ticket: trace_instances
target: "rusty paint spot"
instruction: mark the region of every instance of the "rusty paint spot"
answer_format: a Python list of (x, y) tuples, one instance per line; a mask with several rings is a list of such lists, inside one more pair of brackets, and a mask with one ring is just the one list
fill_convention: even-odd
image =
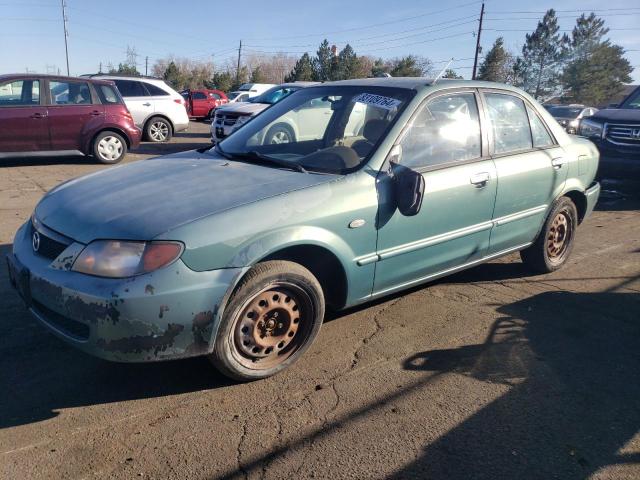
[(106, 351), (126, 353), (141, 353), (144, 351), (148, 352), (152, 350), (156, 357), (160, 351), (165, 351), (168, 347), (172, 346), (175, 339), (184, 329), (184, 325), (172, 324), (168, 324), (166, 330), (160, 335), (153, 334), (144, 336), (140, 335), (112, 340), (107, 341), (103, 339), (98, 339), (96, 343), (101, 348)]
[(148, 283), (145, 287), (145, 293), (153, 295), (155, 290), (153, 286), (149, 284)]
[(159, 314), (159, 318), (162, 319), (165, 312), (170, 311), (169, 306), (165, 305), (161, 305), (160, 308)]
[(208, 339), (211, 333), (211, 328), (214, 317), (213, 311), (204, 311), (196, 314), (193, 318), (192, 323), (193, 343), (187, 348), (187, 352), (192, 354), (204, 352), (208, 349)]

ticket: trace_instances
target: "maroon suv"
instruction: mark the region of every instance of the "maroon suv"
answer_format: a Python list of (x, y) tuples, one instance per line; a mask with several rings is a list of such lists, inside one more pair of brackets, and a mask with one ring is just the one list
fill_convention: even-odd
[(123, 159), (128, 149), (138, 147), (141, 137), (141, 130), (135, 126), (131, 115), (112, 81), (81, 78), (25, 74), (0, 75), (0, 158), (9, 157), (77, 154), (92, 155), (102, 163), (113, 164)]

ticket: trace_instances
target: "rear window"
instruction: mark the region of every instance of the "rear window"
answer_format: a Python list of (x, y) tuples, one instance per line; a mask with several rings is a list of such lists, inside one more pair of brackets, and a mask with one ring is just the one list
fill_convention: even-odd
[(115, 80), (115, 83), (119, 91), (123, 97), (138, 97), (147, 96), (147, 92), (141, 82), (137, 81), (127, 80)]
[(115, 88), (109, 85), (99, 85), (97, 89), (98, 93), (103, 104), (117, 104), (122, 103), (120, 97), (117, 92)]
[(170, 93), (153, 84), (149, 83), (145, 83), (146, 88), (151, 96), (168, 96), (171, 94)]

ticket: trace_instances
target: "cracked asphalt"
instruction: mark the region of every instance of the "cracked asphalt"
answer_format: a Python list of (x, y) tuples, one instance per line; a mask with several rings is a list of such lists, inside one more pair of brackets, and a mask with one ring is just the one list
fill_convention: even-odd
[[(596, 212), (579, 228), (573, 256), (566, 268), (549, 275), (531, 275), (513, 255), (327, 319), (315, 344), (293, 368), (265, 381), (236, 385), (215, 372), (205, 358), (141, 365), (111, 364), (88, 356), (60, 342), (32, 320), (9, 284), (3, 268), (0, 278), (0, 478), (103, 478), (212, 479), (216, 478), (287, 479), (307, 478), (356, 479), (640, 479), (640, 182), (603, 180), (605, 191)], [(25, 221), (44, 192), (63, 180), (103, 168), (81, 158), (0, 161), (0, 253), (8, 253), (15, 230)], [(193, 123), (190, 131), (164, 146), (144, 144), (127, 162), (164, 152), (195, 148), (207, 143), (206, 125)]]

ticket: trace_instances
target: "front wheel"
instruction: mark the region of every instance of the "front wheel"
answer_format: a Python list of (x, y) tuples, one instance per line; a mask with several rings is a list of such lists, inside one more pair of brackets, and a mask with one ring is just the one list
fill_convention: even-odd
[(531, 246), (520, 252), (523, 262), (535, 271), (541, 273), (548, 273), (559, 269), (567, 262), (573, 247), (578, 220), (577, 209), (572, 200), (567, 197), (561, 197), (556, 203), (549, 214), (539, 236)]
[(295, 135), (291, 127), (285, 124), (279, 124), (281, 125), (276, 125), (270, 128), (266, 135), (264, 144), (276, 144), (291, 143), (295, 141)]
[(145, 129), (145, 136), (150, 141), (159, 143), (169, 141), (172, 137), (172, 127), (169, 121), (161, 117), (152, 117), (147, 123)]
[(293, 364), (309, 347), (319, 332), (324, 315), (325, 306), (322, 288), (316, 278), (304, 266), (288, 261), (268, 261), (254, 266), (242, 280), (231, 297), (224, 313), (215, 343), (214, 351), (210, 358), (214, 365), (224, 374), (236, 380), (245, 381), (269, 377)]
[(105, 131), (100, 133), (95, 137), (92, 148), (94, 157), (104, 164), (114, 164), (120, 162), (125, 156), (127, 152), (127, 146), (126, 142), (122, 136), (112, 131)]

